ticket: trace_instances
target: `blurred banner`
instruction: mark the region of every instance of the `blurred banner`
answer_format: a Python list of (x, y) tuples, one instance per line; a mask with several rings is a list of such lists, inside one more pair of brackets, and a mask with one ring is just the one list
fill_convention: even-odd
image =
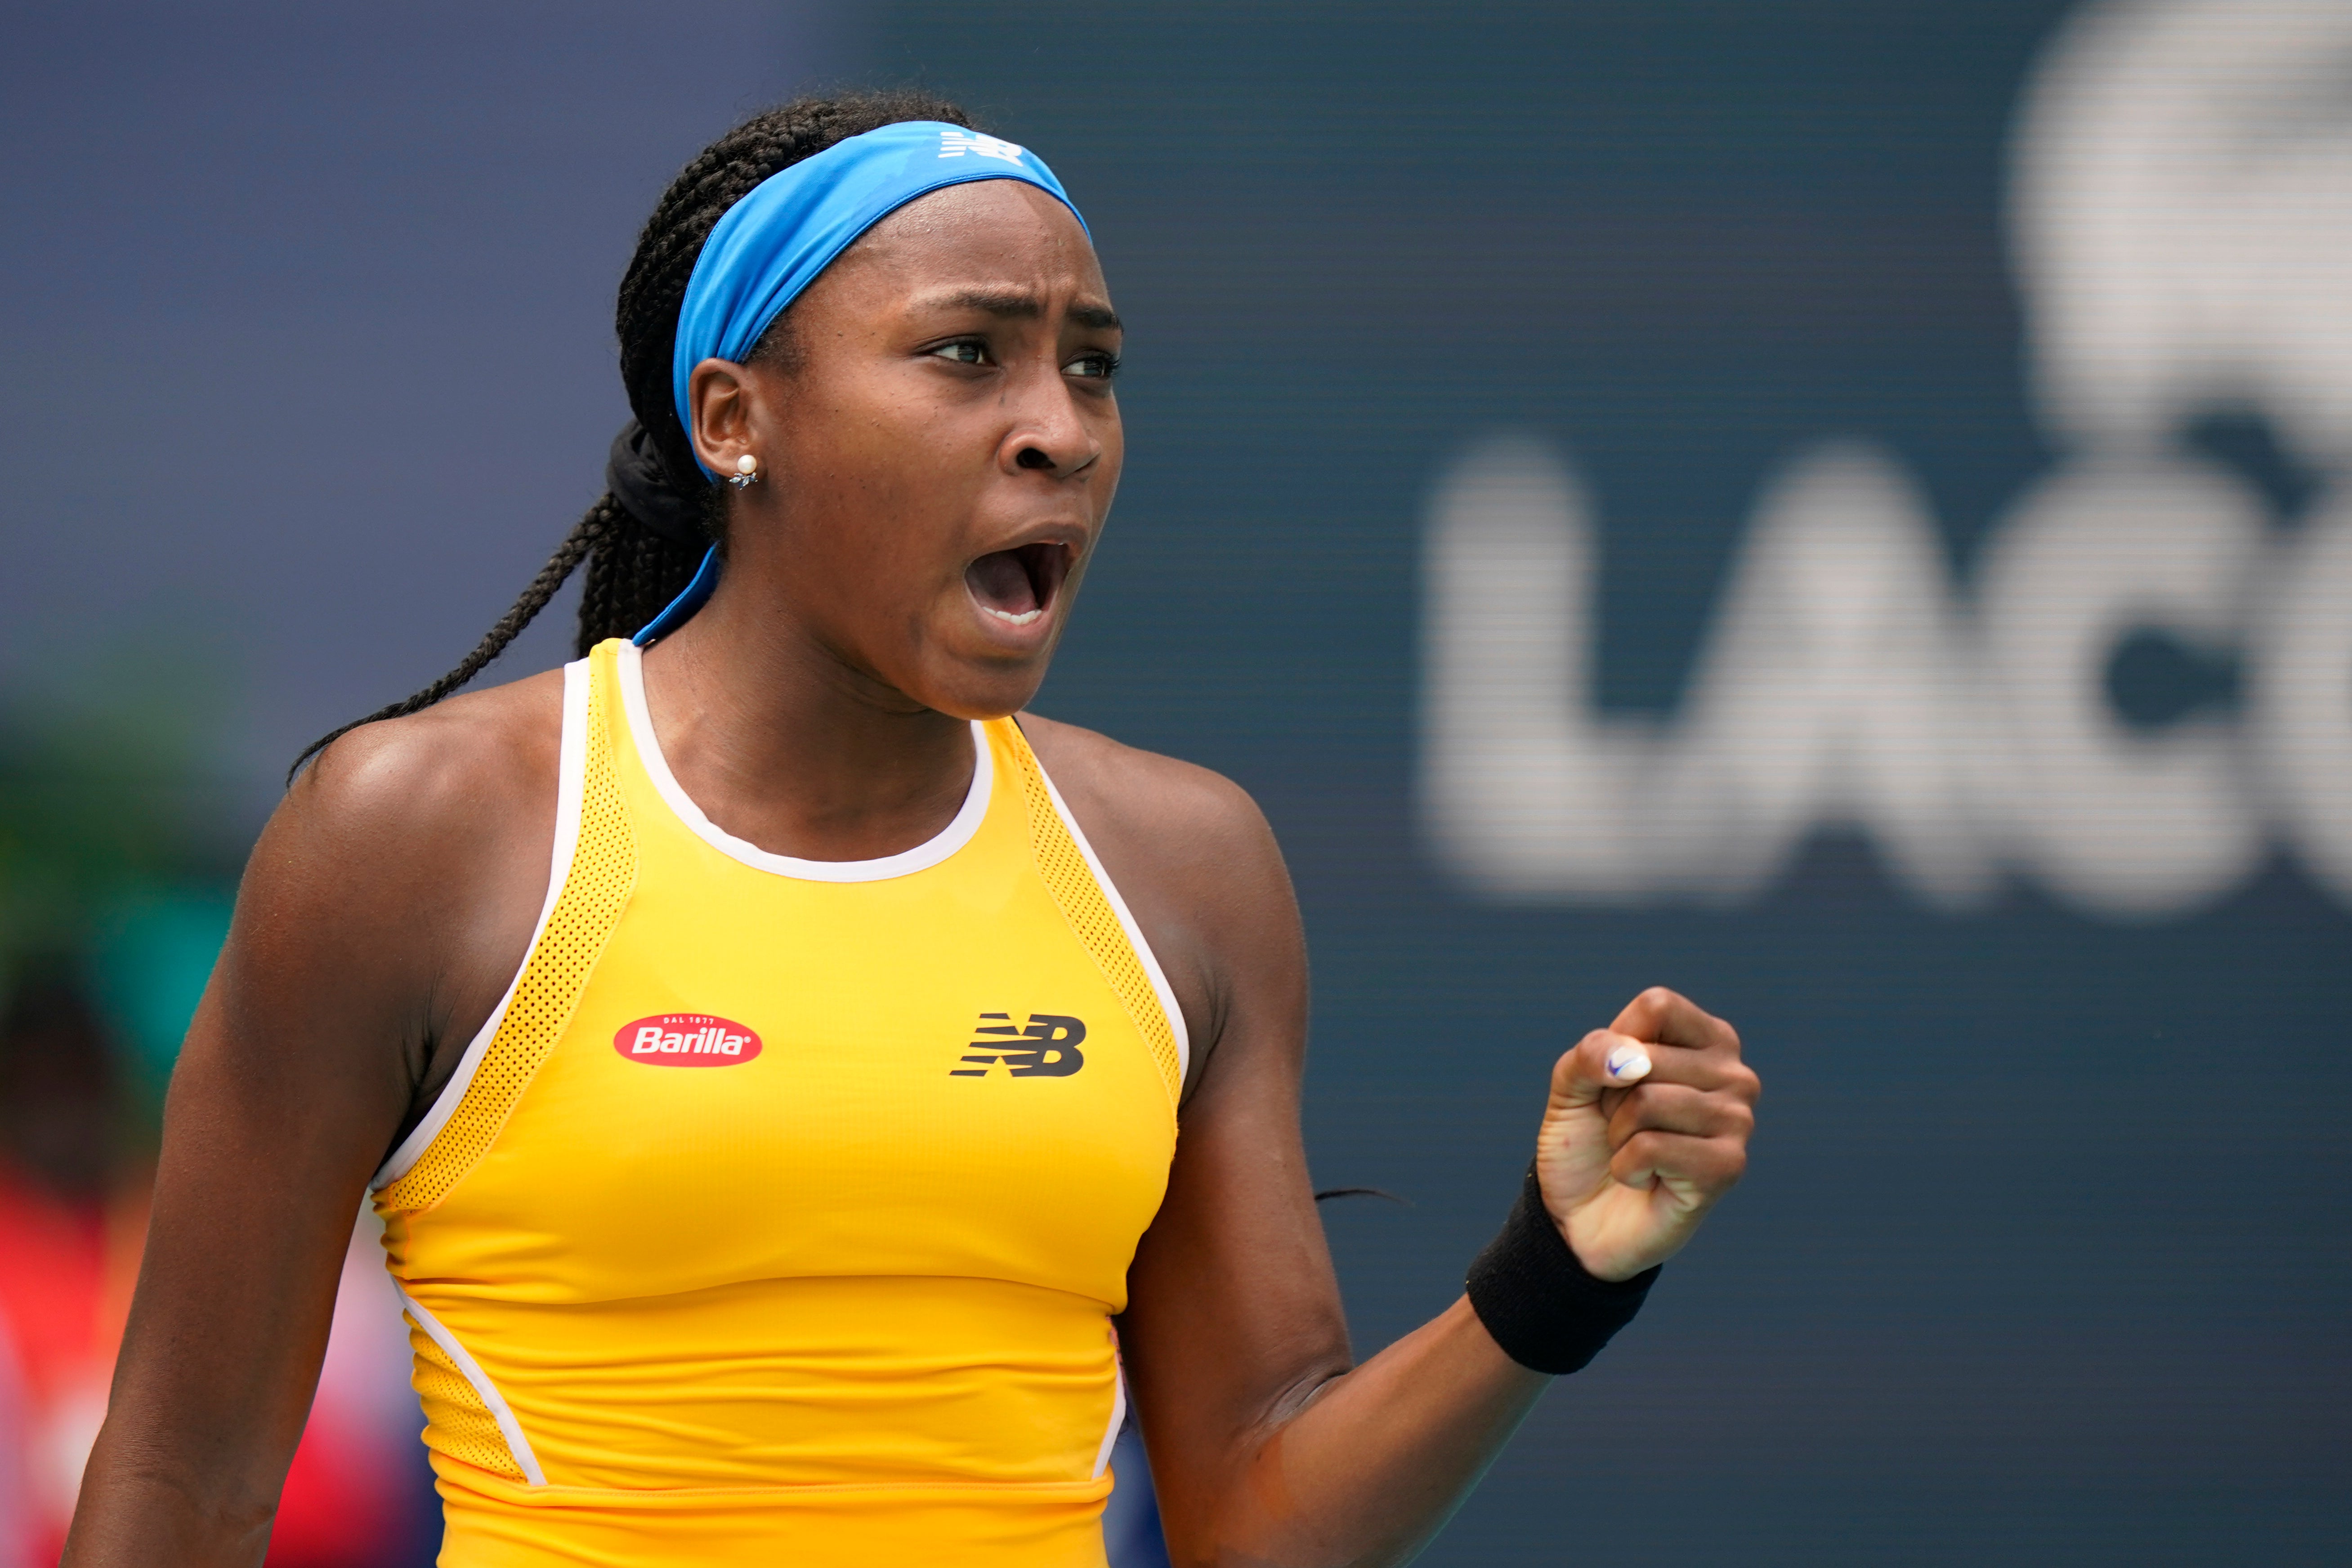
[[(108, 1041), (113, 1089), (10, 1078), (0, 1110), (73, 1100), (114, 1132), (15, 1115), (1, 1255), (0, 1539), (47, 1551), (111, 1356), (160, 1069), (237, 859), (294, 749), (446, 669), (511, 600), (595, 492), (622, 404), (611, 360), (611, 294), (635, 231), (669, 173), (740, 113), (810, 87), (919, 80), (1049, 159), (1088, 216), (1129, 332), (1127, 479), (1040, 710), (1227, 772), (1264, 804), (1292, 860), (1317, 963), (1307, 1131), (1318, 1183), (1399, 1193), (1325, 1205), (1361, 1352), (1442, 1310), (1513, 1197), (1553, 1056), (1649, 983), (1671, 984), (1738, 1024), (1768, 1084), (1751, 1176), (1598, 1364), (1555, 1389), (1424, 1561), (1434, 1564), (2334, 1563), (2352, 1524), (2352, 6), (2344, 0), (1594, 0), (1578, 5), (1036, 1), (457, 6), (25, 11), (0, 61), (2, 315), (0, 672), (11, 710), (89, 712), (123, 692), (194, 794), (81, 730), (22, 722), (0, 783), (0, 868), (14, 1006)], [(423, 1484), (371, 1260), (348, 1275), (338, 1339), (298, 1485)], [(1152, 1524), (1131, 1437), (1118, 1456), (1120, 1568), (1149, 1561)], [(290, 1491), (283, 1561), (387, 1563), (301, 1531)], [(562, 658), (561, 610), (497, 674)]]
[[(2010, 246), (2025, 313), (2032, 407), (2056, 460), (2001, 511), (1965, 586), (1947, 565), (1933, 503), (1900, 452), (1862, 431), (1826, 433), (1789, 453), (1760, 491), (1722, 581), (1678, 714), (1664, 721), (1604, 714), (1593, 700), (1598, 520), (1589, 489), (1555, 447), (1517, 434), (1474, 440), (1448, 468), (1429, 511), (1423, 771), (1427, 830), (1443, 862), (1477, 889), (1506, 899), (1753, 903), (1823, 826), (1859, 831), (1899, 889), (1932, 909), (1983, 909), (2015, 874), (2095, 918), (2161, 920), (2205, 908), (2247, 884), (2276, 851), (2339, 904), (2352, 904), (2352, 499), (2336, 488), (2352, 447), (2352, 8), (2296, 0), (2127, 0), (2083, 11), (2043, 50), (2027, 81), (2009, 154)], [(2202, 416), (2257, 417), (2321, 489), (2296, 531), (2250, 479), (2181, 441)], [(2141, 716), (2115, 700), (2118, 661), (2147, 642), (2234, 663), (2239, 702)]]

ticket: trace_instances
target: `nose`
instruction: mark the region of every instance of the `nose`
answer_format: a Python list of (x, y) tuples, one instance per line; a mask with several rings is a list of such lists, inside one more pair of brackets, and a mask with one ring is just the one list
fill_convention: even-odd
[(1102, 444), (1081, 416), (1056, 367), (1048, 384), (1022, 399), (1014, 420), (999, 446), (999, 463), (1009, 471), (1045, 472), (1058, 478), (1072, 478), (1088, 469), (1102, 456)]

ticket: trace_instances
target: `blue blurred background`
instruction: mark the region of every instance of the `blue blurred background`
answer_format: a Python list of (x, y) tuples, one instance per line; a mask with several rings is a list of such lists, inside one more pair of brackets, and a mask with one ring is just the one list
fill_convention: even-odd
[[(1551, 1056), (1647, 983), (1670, 983), (1738, 1024), (1769, 1086), (1751, 1176), (1601, 1363), (1555, 1391), (1424, 1561), (1441, 1563), (2339, 1563), (2352, 1536), (2352, 5), (2305, 0), (1614, 2), (1570, 5), (1015, 4), (16, 7), (0, 57), (0, 890), (12, 1009), (0, 1043), (1, 1224), (81, 1262), (70, 1313), (0, 1262), (0, 1321), (48, 1315), (0, 1373), (0, 1538), (37, 1561), (91, 1423), (161, 1078), (277, 775), (308, 738), (437, 675), (501, 612), (592, 497), (621, 418), (610, 298), (637, 225), (674, 168), (740, 115), (810, 88), (921, 81), (1051, 160), (1089, 216), (1130, 336), (1122, 502), (1040, 710), (1228, 772), (1264, 803), (1293, 862), (1318, 967), (1307, 1127), (1318, 1183), (1400, 1193), (1325, 1208), (1363, 1353), (1442, 1308), (1511, 1198)], [(314, 1419), (313, 1490), (411, 1510), (362, 1546), (282, 1533), (273, 1562), (394, 1563), (427, 1556), (388, 1299), (354, 1269), (347, 1388)], [(564, 657), (568, 603), (500, 665), (511, 677)], [(97, 1162), (26, 1131), (75, 1104)], [(42, 1078), (68, 1038), (100, 1068)]]

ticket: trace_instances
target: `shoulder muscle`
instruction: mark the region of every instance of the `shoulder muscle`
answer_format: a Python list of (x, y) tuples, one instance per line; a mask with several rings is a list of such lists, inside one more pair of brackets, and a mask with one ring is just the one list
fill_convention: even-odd
[(1155, 950), (1182, 1007), (1197, 1055), (1187, 1096), (1203, 1080), (1202, 1065), (1231, 1035), (1237, 1016), (1303, 1008), (1306, 962), (1294, 895), (1272, 830), (1253, 799), (1234, 783), (1203, 767), (1127, 746), (1076, 726), (1024, 714), (1023, 728)]
[(248, 866), (225, 967), (232, 985), (224, 999), (247, 1018), (233, 1032), (277, 1035), (298, 1016), (313, 1040), (320, 1029), (375, 1058), (391, 1053), (420, 1108), (454, 1062), (453, 1035), (459, 1047), (501, 995), (537, 916), (549, 870), (556, 805), (562, 676), (552, 673), (452, 700), (415, 716), (368, 725), (337, 741), (295, 784), (269, 823)]

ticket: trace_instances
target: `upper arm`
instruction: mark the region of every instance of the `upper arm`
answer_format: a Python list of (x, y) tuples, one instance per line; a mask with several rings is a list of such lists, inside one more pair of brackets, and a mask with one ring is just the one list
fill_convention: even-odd
[(1207, 772), (1055, 728), (1037, 737), (1040, 751), (1167, 971), (1192, 1035), (1192, 1058), (1168, 1194), (1132, 1264), (1121, 1341), (1169, 1524), (1207, 1506), (1233, 1479), (1253, 1432), (1267, 1429), (1349, 1362), (1344, 1315), (1307, 1174), (1299, 1115), (1308, 1008), (1307, 959), (1295, 897), (1269, 826), (1243, 790)]
[[(170, 1087), (149, 1235), (105, 1430), (91, 1464), (79, 1532), (106, 1527), (110, 1486), (139, 1471), (232, 1514), (267, 1517), (305, 1417), (330, 1321), (340, 1268), (368, 1178), (415, 1112), (449, 1026), (467, 1009), (487, 1016), (484, 932), (511, 924), (525, 818), (514, 807), (535, 759), (486, 749), (458, 722), (373, 726), (341, 741), (296, 785), (266, 828), (247, 865), (228, 937), (194, 1020)], [(553, 821), (551, 748), (546, 816)]]

